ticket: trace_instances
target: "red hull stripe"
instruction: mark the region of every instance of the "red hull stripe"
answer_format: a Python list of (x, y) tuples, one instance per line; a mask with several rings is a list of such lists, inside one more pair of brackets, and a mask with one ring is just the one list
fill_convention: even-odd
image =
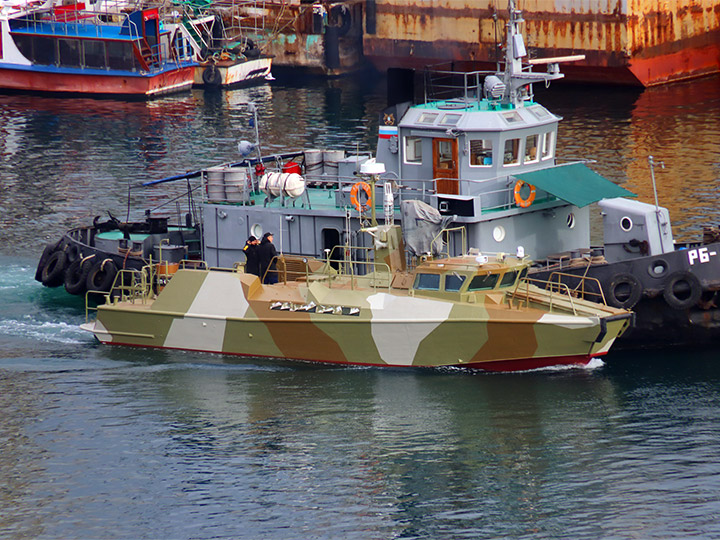
[(97, 75), (78, 73), (58, 73), (13, 69), (0, 69), (0, 87), (8, 89), (42, 92), (56, 92), (79, 93), (102, 95), (155, 95), (189, 89), (193, 82), (194, 66), (187, 66), (179, 69), (162, 72), (151, 76)]

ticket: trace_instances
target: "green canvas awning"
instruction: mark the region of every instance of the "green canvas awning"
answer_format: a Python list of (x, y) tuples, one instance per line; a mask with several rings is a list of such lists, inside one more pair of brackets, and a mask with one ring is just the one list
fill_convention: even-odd
[(524, 181), (561, 199), (579, 207), (583, 207), (602, 199), (620, 197), (636, 197), (636, 195), (606, 179), (582, 163), (574, 163), (567, 165), (560, 165), (546, 169), (515, 174), (513, 176)]

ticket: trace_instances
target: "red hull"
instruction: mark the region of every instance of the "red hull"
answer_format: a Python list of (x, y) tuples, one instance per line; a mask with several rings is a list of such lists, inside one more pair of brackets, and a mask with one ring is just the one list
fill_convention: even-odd
[[(589, 355), (584, 355), (549, 357), (522, 359), (446, 366), (435, 366), (438, 368), (451, 367), (492, 372), (514, 372), (560, 366), (583, 366), (588, 364), (592, 358), (603, 356), (606, 352)], [(347, 362), (334, 362), (295, 358), (288, 358), (284, 360), (295, 360), (305, 362), (351, 366), (356, 367), (413, 368), (434, 369), (430, 366), (406, 366), (382, 364), (359, 364)], [(123, 343), (115, 341), (99, 341), (104, 345), (111, 345), (170, 350), (189, 350), (169, 347), (163, 347), (141, 346), (130, 343)], [(274, 357), (262, 357), (258, 355), (248, 355), (236, 353), (221, 353), (197, 349), (193, 349), (192, 352), (208, 353), (253, 358), (276, 358)]]
[[(563, 64), (561, 68), (566, 80), (576, 82), (638, 86), (647, 87), (720, 73), (720, 40), (717, 42), (703, 46), (687, 47), (674, 52), (648, 51), (644, 54), (638, 54), (620, 62), (612, 55), (586, 53), (586, 61)], [(448, 61), (454, 61), (459, 69), (476, 70), (495, 70), (497, 65), (493, 62), (478, 60), (459, 60), (468, 57), (462, 55), (457, 51), (445, 58), (431, 57), (429, 52), (425, 50), (425, 56), (416, 46), (414, 55), (384, 54), (382, 49), (375, 56), (371, 51), (366, 53), (366, 57), (377, 70), (384, 71), (389, 68), (402, 67), (422, 70), (426, 66)], [(546, 51), (548, 56), (565, 56), (578, 53), (574, 50), (556, 49)], [(392, 44), (395, 51), (409, 50), (414, 45), (410, 42)], [(452, 50), (449, 46), (437, 50)]]
[(190, 88), (193, 82), (194, 66), (186, 66), (176, 70), (166, 71), (150, 76), (99, 75), (78, 73), (63, 73), (17, 69), (0, 69), (0, 87), (7, 89), (24, 91), (104, 95), (151, 96), (186, 90)]

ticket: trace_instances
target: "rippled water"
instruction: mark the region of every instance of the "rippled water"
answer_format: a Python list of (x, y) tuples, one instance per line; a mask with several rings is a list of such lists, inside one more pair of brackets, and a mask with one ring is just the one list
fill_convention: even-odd
[[(215, 94), (197, 91), (148, 103), (0, 96), (0, 509), (0, 536), (7, 538), (250, 538), (254, 539), (521, 538), (720, 538), (720, 423), (720, 367), (716, 351), (610, 355), (586, 369), (547, 370), (516, 374), (334, 368), (280, 361), (238, 360), (217, 355), (102, 347), (77, 327), (86, 319), (81, 300), (34, 282), (36, 258), (46, 238), (55, 238), (66, 228), (108, 210), (125, 215), (128, 181), (151, 180), (235, 158), (236, 141), (252, 134), (242, 102), (250, 97), (261, 105), (261, 133), (267, 147), (341, 144), (348, 148), (373, 148), (378, 113), (384, 101), (381, 81), (286, 84)], [(667, 165), (658, 175), (660, 201), (671, 209), (677, 236), (698, 234), (700, 225), (717, 219), (720, 108), (717, 78), (642, 92), (565, 86), (543, 94), (543, 103), (566, 118), (561, 133), (564, 154), (597, 158), (596, 170), (653, 200), (645, 158), (649, 152)], [(133, 202), (147, 202), (158, 195), (133, 189)]]

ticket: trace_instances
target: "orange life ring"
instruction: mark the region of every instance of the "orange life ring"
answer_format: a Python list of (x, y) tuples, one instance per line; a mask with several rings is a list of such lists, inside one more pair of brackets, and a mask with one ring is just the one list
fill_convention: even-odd
[[(536, 194), (536, 188), (532, 185), (523, 181), (524, 180), (518, 180), (514, 187), (514, 200), (516, 205), (520, 207), (525, 208), (529, 207), (533, 202), (535, 198)], [(527, 198), (523, 199), (521, 193), (521, 191), (524, 185), (526, 185), (530, 188), (530, 192)]]
[(369, 208), (369, 204), (360, 204), (357, 197), (360, 189), (364, 190), (369, 202), (372, 198), (370, 185), (363, 181), (355, 183), (352, 187), (350, 197), (350, 201), (352, 205), (356, 208), (358, 212), (362, 213), (363, 210)]

